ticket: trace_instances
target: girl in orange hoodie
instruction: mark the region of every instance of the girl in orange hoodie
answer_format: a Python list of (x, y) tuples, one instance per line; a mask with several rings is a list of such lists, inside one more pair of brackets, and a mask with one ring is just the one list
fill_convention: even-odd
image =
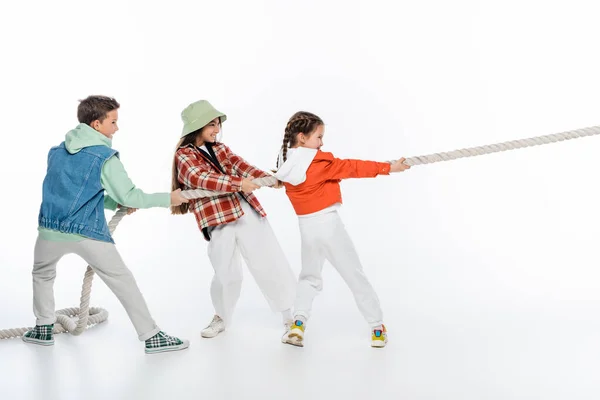
[(336, 269), (353, 293), (357, 306), (371, 328), (371, 347), (384, 347), (388, 341), (378, 297), (365, 275), (356, 250), (337, 212), (342, 202), (339, 182), (343, 179), (374, 177), (378, 175), (387, 175), (391, 172), (401, 172), (411, 167), (404, 163), (404, 157), (393, 163), (343, 159), (335, 158), (332, 153), (323, 152), (319, 149), (323, 146), (324, 123), (318, 116), (307, 112), (298, 112), (292, 116), (287, 125), (277, 165), (278, 170), (275, 176), (284, 183), (287, 195), (299, 219), (301, 238), (301, 249), (302, 267), (297, 288), (294, 322), (282, 339), (284, 343), (302, 347), (306, 322), (310, 316), (313, 300), (322, 289), (322, 268), (325, 260), (329, 261)]

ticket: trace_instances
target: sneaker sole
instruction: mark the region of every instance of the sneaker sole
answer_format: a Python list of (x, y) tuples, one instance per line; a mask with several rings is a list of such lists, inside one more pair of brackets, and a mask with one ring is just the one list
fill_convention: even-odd
[(289, 334), (286, 332), (283, 336), (282, 334), (281, 341), (282, 343), (286, 343), (289, 338)]
[(22, 340), (27, 343), (35, 344), (43, 346), (50, 346), (54, 345), (54, 339), (50, 340), (51, 341), (38, 339), (33, 338), (29, 338), (24, 336), (23, 335)]
[(284, 343), (287, 344), (289, 344), (298, 347), (304, 347), (303, 342), (303, 338), (296, 334), (293, 333), (287, 336), (289, 337), (286, 339)]
[(154, 354), (168, 352), (178, 351), (186, 349), (190, 346), (188, 341), (184, 341), (184, 343), (180, 345), (174, 346), (165, 347), (150, 349), (145, 349), (145, 353), (148, 354)]
[(386, 346), (387, 342), (387, 340), (385, 341), (372, 341), (371, 346), (371, 347), (376, 348), (384, 348)]
[(204, 338), (213, 338), (217, 336), (221, 333), (225, 331), (223, 330), (221, 330), (219, 331), (213, 335), (214, 334), (207, 334), (201, 333), (201, 337)]

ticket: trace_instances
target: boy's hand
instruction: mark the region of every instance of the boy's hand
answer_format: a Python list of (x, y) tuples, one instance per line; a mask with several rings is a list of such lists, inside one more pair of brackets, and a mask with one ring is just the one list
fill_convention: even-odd
[(174, 206), (178, 206), (182, 204), (183, 203), (187, 203), (190, 201), (184, 197), (181, 193), (181, 189), (177, 189), (171, 193), (171, 205)]
[[(127, 215), (129, 215), (133, 213), (139, 209), (136, 208), (127, 208), (127, 212)], [(117, 206), (119, 209), (124, 208), (126, 208), (126, 207), (123, 206), (119, 204)]]
[(244, 178), (242, 183), (242, 187), (241, 189), (245, 194), (249, 194), (260, 187), (260, 186), (252, 182), (252, 179), (248, 178)]
[(403, 163), (407, 160), (404, 157), (397, 160), (393, 163), (392, 163), (390, 168), (390, 172), (401, 172), (411, 168), (410, 167), (410, 166)]

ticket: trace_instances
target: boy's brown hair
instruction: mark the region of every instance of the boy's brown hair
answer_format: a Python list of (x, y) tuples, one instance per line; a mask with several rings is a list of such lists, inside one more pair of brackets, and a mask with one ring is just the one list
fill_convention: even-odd
[(91, 126), (91, 123), (96, 120), (103, 121), (106, 117), (108, 112), (115, 110), (120, 108), (120, 104), (113, 98), (105, 96), (93, 95), (81, 100), (77, 110), (77, 115), (79, 123), (84, 123)]

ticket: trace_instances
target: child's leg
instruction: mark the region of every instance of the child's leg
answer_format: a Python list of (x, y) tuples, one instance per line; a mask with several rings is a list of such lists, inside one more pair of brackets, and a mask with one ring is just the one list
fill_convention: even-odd
[(33, 279), (33, 304), (34, 314), (36, 318), (36, 325), (49, 325), (54, 324), (56, 320), (55, 311), (55, 302), (53, 288), (54, 282), (56, 275), (56, 266), (59, 260), (66, 254), (73, 251), (69, 248), (70, 242), (58, 242), (48, 241), (38, 238), (35, 245), (34, 254), (34, 264), (32, 273)]
[(300, 222), (301, 242), (301, 271), (299, 277), (295, 302), (295, 317), (301, 317), (305, 323), (310, 317), (312, 306), (314, 299), (321, 291), (323, 286), (322, 281), (322, 270), (325, 259), (320, 242), (321, 240), (320, 233), (322, 233), (322, 224), (306, 223)]
[(336, 269), (348, 286), (354, 296), (357, 305), (360, 311), (368, 323), (372, 327), (379, 327), (383, 322), (382, 312), (378, 297), (363, 271), (358, 255), (341, 219), (337, 213), (331, 213), (332, 218), (330, 222), (334, 231), (325, 244), (325, 249), (326, 257)]
[(293, 304), (296, 286), (296, 279), (287, 259), (267, 219), (257, 214), (246, 202), (242, 200), (242, 205), (245, 215), (239, 220), (238, 243), (242, 255), (250, 271), (270, 306), (273, 311), (285, 312), (287, 315)]
[(100, 241), (86, 239), (80, 242), (76, 242), (77, 246), (75, 253), (81, 257), (89, 264), (108, 287), (117, 297), (125, 309), (136, 330), (140, 340), (144, 341), (158, 334), (160, 330), (151, 316), (146, 303), (131, 272), (124, 263), (114, 244)]
[(305, 328), (305, 323), (309, 319), (314, 299), (322, 290), (322, 270), (325, 259), (320, 243), (324, 239), (320, 236), (324, 233), (326, 238), (327, 232), (323, 231), (323, 224), (317, 219), (312, 218), (308, 220), (300, 219), (301, 245), (301, 256), (302, 266), (297, 287), (295, 303), (295, 316), (292, 324), (286, 333), (282, 338), (282, 342), (296, 346), (303, 347), (303, 343)]
[(216, 314), (223, 320), (226, 326), (230, 324), (235, 307), (240, 295), (243, 276), (242, 272), (240, 252), (236, 240), (236, 232), (238, 229), (238, 221), (232, 223), (219, 226), (212, 231), (211, 240), (208, 247), (208, 255), (215, 273), (211, 285), (211, 297)]

